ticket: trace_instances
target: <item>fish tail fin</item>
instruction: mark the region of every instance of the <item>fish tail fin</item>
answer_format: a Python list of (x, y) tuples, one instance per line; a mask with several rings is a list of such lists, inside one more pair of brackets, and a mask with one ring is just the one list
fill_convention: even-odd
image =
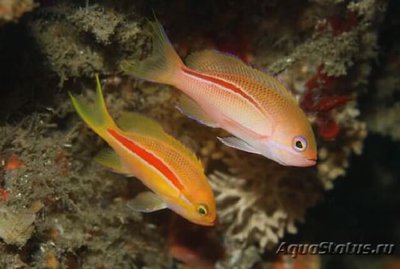
[(107, 135), (106, 128), (115, 128), (116, 125), (107, 110), (103, 96), (100, 81), (98, 76), (96, 73), (96, 94), (95, 99), (93, 104), (88, 103), (84, 101), (78, 99), (69, 93), (71, 99), (74, 107), (79, 115), (86, 123), (92, 129), (103, 138), (106, 139)]
[(159, 83), (174, 84), (175, 73), (184, 65), (177, 53), (170, 42), (163, 28), (159, 22), (156, 20), (153, 22), (149, 22), (153, 36), (153, 48), (150, 56), (141, 61), (123, 61), (121, 65), (122, 70), (129, 75), (132, 75), (138, 78)]

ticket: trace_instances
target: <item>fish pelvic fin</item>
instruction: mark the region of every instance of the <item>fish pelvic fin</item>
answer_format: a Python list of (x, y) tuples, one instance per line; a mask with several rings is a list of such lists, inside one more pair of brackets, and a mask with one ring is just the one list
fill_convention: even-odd
[(230, 147), (243, 151), (257, 154), (261, 154), (261, 153), (251, 146), (251, 145), (239, 138), (235, 137), (231, 136), (233, 137), (224, 137), (226, 138), (217, 137), (217, 139), (227, 146)]
[(95, 99), (93, 104), (87, 102), (79, 99), (75, 97), (70, 93), (69, 94), (73, 105), (80, 117), (84, 120), (87, 125), (103, 138), (107, 137), (106, 128), (117, 128), (113, 120), (109, 114), (106, 107), (102, 92), (100, 81), (98, 75), (96, 75), (96, 94)]
[(179, 103), (176, 107), (181, 113), (194, 120), (195, 120), (200, 123), (209, 127), (216, 128), (220, 126), (210, 118), (206, 113), (194, 100), (187, 96), (183, 95), (181, 95), (179, 99)]
[(150, 191), (144, 191), (146, 192), (139, 193), (134, 199), (129, 202), (128, 203), (128, 207), (135, 211), (146, 213), (152, 212), (160, 210), (167, 208), (167, 206), (165, 202), (156, 194)]
[(174, 82), (175, 74), (184, 64), (176, 52), (169, 40), (163, 28), (159, 22), (156, 20), (153, 22), (149, 22), (152, 34), (153, 47), (150, 56), (141, 61), (126, 60), (121, 63), (121, 68), (126, 74), (134, 76), (138, 78), (154, 82), (163, 83), (172, 85)]
[(126, 175), (127, 176), (132, 176), (132, 174), (123, 164), (119, 156), (111, 149), (107, 148), (100, 151), (95, 157), (95, 161), (101, 165), (102, 165), (112, 170), (113, 172)]

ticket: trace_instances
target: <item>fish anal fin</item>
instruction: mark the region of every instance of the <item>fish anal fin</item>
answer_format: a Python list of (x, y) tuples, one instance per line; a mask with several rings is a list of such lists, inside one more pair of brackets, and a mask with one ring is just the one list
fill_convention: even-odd
[(231, 136), (233, 137), (224, 137), (226, 138), (217, 137), (219, 141), (220, 141), (225, 145), (229, 147), (235, 148), (242, 151), (258, 154), (260, 154), (260, 152), (259, 152), (250, 145), (243, 140), (239, 138), (235, 137)]
[(131, 175), (130, 171), (124, 166), (119, 157), (112, 149), (104, 149), (99, 152), (95, 157), (95, 161), (100, 164), (110, 169), (114, 172), (127, 175)]
[(179, 104), (176, 106), (179, 111), (183, 114), (190, 118), (199, 122), (200, 123), (213, 128), (218, 128), (218, 124), (213, 121), (196, 102), (192, 99), (191, 98), (184, 95), (181, 95), (179, 99)]
[(148, 213), (160, 210), (167, 208), (167, 206), (165, 202), (156, 194), (150, 191), (147, 191), (140, 193), (132, 200), (128, 202), (128, 207), (134, 210), (135, 211)]

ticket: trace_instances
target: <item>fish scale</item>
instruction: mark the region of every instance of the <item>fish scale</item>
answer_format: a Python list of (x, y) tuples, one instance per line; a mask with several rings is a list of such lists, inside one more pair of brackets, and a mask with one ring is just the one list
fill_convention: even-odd
[[(143, 136), (136, 135), (134, 139), (145, 148), (159, 157), (170, 167), (174, 167), (175, 171), (179, 174), (183, 184), (185, 186), (192, 184), (194, 179), (201, 178), (203, 173), (204, 173), (203, 168), (200, 162), (197, 158), (194, 159), (186, 158), (167, 143), (157, 140), (153, 139)], [(193, 167), (193, 169), (186, 169), (189, 167)]]
[[(263, 89), (272, 89), (292, 101), (296, 101), (291, 93), (280, 81), (265, 73), (253, 67), (244, 64), (241, 60), (234, 56), (226, 54), (224, 54), (214, 50), (204, 50), (204, 51), (192, 53), (185, 61), (188, 66), (198, 71), (217, 76), (224, 77), (236, 77), (243, 81), (252, 81), (260, 83), (258, 84), (264, 86)], [(250, 88), (244, 88), (251, 93), (255, 93), (254, 89)]]

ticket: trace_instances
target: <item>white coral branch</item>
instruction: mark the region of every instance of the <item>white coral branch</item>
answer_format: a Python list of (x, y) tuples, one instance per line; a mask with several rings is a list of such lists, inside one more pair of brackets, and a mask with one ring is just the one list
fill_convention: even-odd
[(216, 172), (210, 176), (212, 186), (216, 193), (216, 199), (219, 209), (219, 217), (222, 223), (226, 228), (227, 240), (231, 240), (242, 245), (248, 245), (256, 243), (263, 249), (270, 243), (274, 244), (278, 243), (279, 238), (283, 237), (285, 231), (295, 231), (293, 223), (289, 221), (287, 214), (281, 210), (277, 210), (270, 215), (267, 214), (260, 201), (263, 195), (262, 191), (258, 192), (254, 192), (254, 188), (250, 191), (244, 188), (248, 182), (243, 179), (233, 177), (220, 172)]

